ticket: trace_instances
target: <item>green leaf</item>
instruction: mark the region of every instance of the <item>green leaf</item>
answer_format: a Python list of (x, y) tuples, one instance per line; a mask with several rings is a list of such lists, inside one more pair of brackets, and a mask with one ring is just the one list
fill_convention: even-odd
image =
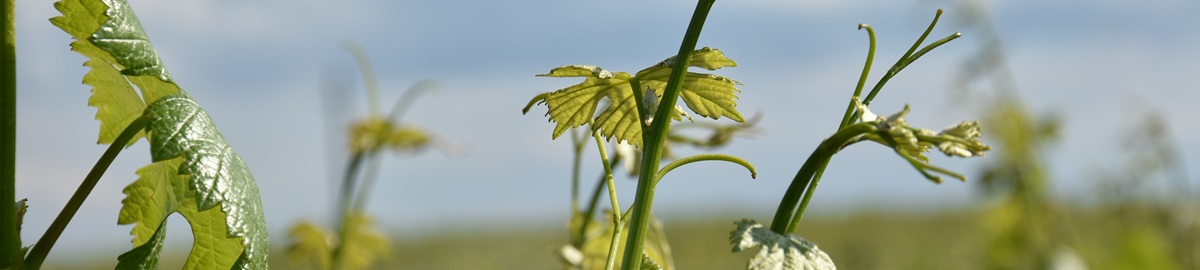
[(730, 238), (734, 252), (739, 252), (750, 248), (761, 247), (758, 253), (750, 259), (747, 269), (752, 270), (812, 270), (837, 269), (828, 255), (819, 249), (815, 244), (795, 235), (780, 235), (752, 220), (744, 219), (734, 223), (738, 226), (731, 234)]
[(118, 264), (115, 269), (121, 270), (125, 269), (136, 270), (153, 270), (158, 269), (158, 259), (162, 251), (163, 242), (165, 238), (166, 226), (159, 226), (147, 240), (146, 242), (123, 254), (118, 257)]
[[(688, 66), (703, 68), (709, 70), (715, 70), (724, 67), (736, 67), (737, 65), (734, 61), (724, 56), (723, 52), (722, 52), (717, 49), (708, 47), (704, 47), (694, 51)], [(665, 67), (668, 69), (674, 64), (675, 56), (671, 56), (652, 67), (650, 69), (661, 67)]]
[[(96, 119), (101, 122), (98, 144), (110, 144), (127, 125), (140, 116), (145, 105), (161, 97), (182, 91), (170, 79), (132, 11), (123, 0), (65, 0), (55, 3), (55, 7), (65, 16), (53, 17), (50, 21), (76, 39), (71, 45), (72, 49), (89, 58), (85, 65), (91, 69), (84, 77), (84, 83), (93, 86), (93, 94), (88, 102), (89, 106), (97, 107)], [(139, 133), (129, 144), (135, 143), (144, 135)], [(141, 90), (141, 98), (133, 89), (134, 84)], [(109, 9), (110, 5), (118, 8)]]
[(342, 264), (338, 269), (349, 270), (357, 270), (370, 269), (389, 253), (390, 247), (388, 243), (388, 238), (374, 226), (373, 220), (369, 217), (362, 214), (355, 214), (348, 218), (345, 224), (347, 226), (346, 238), (340, 247), (344, 249)]
[(289, 262), (293, 268), (314, 269), (331, 269), (332, 265), (333, 243), (334, 235), (318, 225), (305, 221), (293, 225), (289, 232), (288, 236), (292, 241), (286, 251)]
[[(156, 162), (183, 157), (183, 162), (178, 167), (177, 174), (190, 177), (186, 184), (195, 194), (196, 206), (184, 205), (204, 210), (216, 207), (228, 215), (223, 220), (229, 237), (241, 237), (247, 259), (247, 265), (241, 265), (241, 269), (262, 269), (266, 268), (267, 244), (267, 230), (260, 198), (255, 182), (247, 166), (226, 142), (214, 123), (194, 100), (182, 93), (161, 98), (147, 107), (147, 114), (152, 115), (149, 125), (151, 158)], [(189, 218), (194, 232), (199, 229), (194, 221)], [(237, 258), (240, 254), (225, 254)]]
[[(375, 227), (373, 221), (367, 216), (360, 214), (349, 216), (345, 223), (347, 236), (344, 242), (340, 243), (345, 257), (337, 269), (350, 270), (370, 269), (389, 253), (390, 247), (388, 243), (388, 238)], [(305, 269), (332, 269), (335, 240), (337, 238), (335, 234), (315, 224), (308, 222), (302, 222), (293, 226), (288, 237), (293, 239), (293, 243), (288, 247), (287, 255), (293, 267), (308, 267)]]
[[(547, 114), (552, 122), (557, 123), (552, 138), (557, 138), (568, 129), (584, 125), (594, 117), (592, 128), (607, 139), (617, 138), (617, 142), (626, 141), (640, 148), (643, 123), (638, 117), (635, 96), (630, 84), (630, 80), (638, 80), (642, 86), (653, 90), (654, 97), (647, 95), (647, 104), (656, 104), (665, 88), (674, 58), (670, 58), (637, 73), (636, 77), (624, 72), (614, 72), (590, 65), (572, 65), (559, 67), (538, 76), (551, 77), (583, 77), (585, 82), (534, 97), (522, 111), (528, 111), (530, 106), (544, 101), (549, 109)], [(739, 82), (718, 75), (688, 72), (684, 80), (681, 96), (689, 109), (703, 116), (716, 119), (722, 116), (743, 123), (745, 118), (735, 109)], [(718, 50), (705, 47), (696, 52), (690, 65), (711, 70), (737, 65)], [(605, 98), (610, 102), (597, 116), (596, 111)], [(685, 113), (679, 110), (671, 119), (681, 120)]]
[[(744, 118), (736, 109), (737, 93), (741, 92), (736, 86), (742, 83), (720, 76), (703, 73), (688, 72), (684, 76), (680, 96), (688, 108), (699, 115), (713, 119), (717, 119), (722, 116), (738, 122), (745, 122)], [(638, 73), (637, 77), (642, 79), (641, 85), (654, 89), (660, 97), (665, 88), (671, 71), (669, 67), (654, 67)]]
[[(611, 103), (598, 119), (593, 130), (599, 130), (604, 137), (609, 138), (616, 136), (619, 141), (628, 141), (636, 145), (641, 143), (640, 132), (640, 126), (636, 111), (636, 105), (632, 99), (633, 92), (629, 82), (632, 76), (624, 72), (612, 72), (593, 66), (574, 65), (555, 68), (548, 73), (537, 76), (560, 77), (585, 77), (584, 82), (546, 94), (545, 101), (549, 110), (550, 120), (557, 123), (552, 138), (556, 138), (569, 129), (584, 125), (595, 116), (597, 108), (603, 99), (608, 99)], [(607, 124), (608, 128), (599, 128)]]
[(121, 257), (124, 266), (134, 269), (155, 267), (152, 261), (157, 259), (163, 223), (168, 215), (178, 212), (190, 223), (195, 242), (184, 269), (266, 269), (267, 241), (265, 221), (256, 185), (244, 163), (230, 148), (207, 115), (174, 83), (129, 5), (123, 0), (65, 0), (54, 3), (63, 16), (52, 18), (51, 22), (73, 37), (72, 49), (88, 58), (86, 64), (90, 69), (83, 82), (94, 87), (89, 105), (97, 107), (97, 119), (101, 121), (100, 143), (111, 143), (118, 133), (134, 119), (148, 113), (151, 119), (145, 135), (150, 138), (150, 150), (154, 162), (138, 171), (140, 178), (126, 188), (126, 198), (118, 221), (122, 224), (135, 224), (133, 230), (135, 249)]
[[(580, 269), (604, 269), (611, 242), (613, 225), (611, 218), (603, 223), (591, 223), (596, 226), (590, 226), (584, 236), (584, 241), (580, 250), (583, 255), (583, 261)], [(671, 250), (661, 223), (655, 220), (651, 222), (643, 252), (645, 256), (652, 259), (660, 269), (670, 270), (674, 268)], [(618, 250), (623, 250), (625, 245), (626, 237), (620, 237)], [(617, 255), (615, 264), (619, 266), (623, 260), (622, 256)], [(624, 232), (628, 232), (628, 224), (625, 224)]]
[(664, 268), (654, 261), (647, 253), (643, 253), (642, 255), (643, 255), (642, 263), (640, 267), (641, 270), (663, 270)]
[(118, 220), (118, 224), (135, 224), (132, 230), (134, 249), (121, 256), (120, 260), (131, 263), (130, 267), (118, 269), (154, 269), (161, 245), (166, 217), (173, 213), (178, 212), (191, 224), (193, 236), (192, 250), (185, 265), (185, 269), (223, 269), (230, 268), (245, 249), (240, 236), (228, 236), (225, 226), (226, 215), (218, 206), (203, 211), (198, 208), (198, 194), (189, 184), (192, 176), (178, 174), (180, 166), (185, 163), (185, 159), (181, 157), (150, 164), (138, 170), (139, 179), (124, 189), (126, 196)]

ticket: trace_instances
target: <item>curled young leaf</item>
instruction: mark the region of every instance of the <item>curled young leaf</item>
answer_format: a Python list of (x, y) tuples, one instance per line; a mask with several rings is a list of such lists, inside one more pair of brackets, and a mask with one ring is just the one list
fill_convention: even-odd
[(827, 254), (819, 249), (815, 244), (795, 235), (780, 235), (752, 220), (744, 219), (734, 223), (738, 226), (731, 234), (730, 239), (733, 246), (733, 253), (757, 247), (761, 247), (758, 253), (750, 259), (747, 269), (752, 270), (835, 270), (836, 266)]

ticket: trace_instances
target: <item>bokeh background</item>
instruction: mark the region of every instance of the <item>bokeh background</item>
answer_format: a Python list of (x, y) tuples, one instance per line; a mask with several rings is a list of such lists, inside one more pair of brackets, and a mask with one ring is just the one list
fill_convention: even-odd
[[(1089, 243), (1089, 233), (1112, 235), (1132, 227), (1131, 222), (1164, 220), (1147, 226), (1150, 237), (1123, 239), (1182, 253), (1170, 226), (1197, 227), (1195, 162), (1188, 159), (1200, 155), (1199, 92), (1192, 80), (1200, 69), (1200, 2), (1183, 0), (1119, 1), (793, 1), (747, 0), (717, 2), (698, 44), (721, 49), (740, 66), (715, 72), (743, 82), (738, 109), (747, 116), (762, 112), (761, 131), (717, 151), (744, 157), (759, 169), (759, 179), (749, 179), (741, 168), (723, 163), (702, 163), (679, 170), (659, 185), (654, 213), (664, 220), (680, 267), (726, 269), (744, 264), (745, 254), (728, 254), (727, 234), (736, 218), (754, 218), (766, 223), (794, 173), (819, 142), (833, 132), (860, 73), (868, 36), (854, 27), (863, 22), (875, 26), (880, 41), (871, 83), (914, 42), (939, 7), (947, 11), (931, 39), (961, 31), (965, 36), (930, 53), (892, 80), (872, 106), (877, 113), (891, 113), (910, 103), (909, 123), (933, 129), (971, 119), (1013, 119), (1024, 114), (1027, 127), (1003, 121), (985, 127), (985, 139), (996, 148), (987, 158), (964, 160), (934, 156), (932, 162), (969, 175), (971, 181), (931, 184), (885, 147), (863, 144), (835, 156), (813, 201), (813, 219), (799, 233), (822, 245), (844, 269), (948, 268), (983, 267), (1008, 231), (994, 227), (1014, 218), (1036, 230), (1030, 237), (1059, 257), (1082, 256), (1090, 268), (1124, 268), (1116, 262), (1090, 259), (1123, 252), (1105, 242)], [(344, 162), (347, 121), (366, 114), (366, 100), (356, 64), (341, 46), (347, 38), (363, 45), (379, 78), (383, 104), (389, 105), (411, 85), (426, 78), (441, 82), (440, 90), (419, 100), (405, 119), (460, 147), (461, 154), (388, 155), (368, 208), (396, 245), (388, 269), (519, 269), (517, 261), (557, 268), (553, 250), (566, 241), (571, 151), (568, 138), (554, 140), (542, 106), (523, 116), (519, 109), (534, 95), (575, 84), (577, 80), (533, 77), (563, 64), (591, 64), (618, 71), (637, 71), (675, 53), (694, 6), (694, 1), (363, 1), (264, 0), (132, 1), (133, 7), (173, 76), (207, 109), (233, 147), (254, 170), (266, 210), (273, 251), (283, 251), (287, 226), (302, 219), (332, 225), (338, 175)], [(19, 115), (17, 197), (31, 199), (22, 234), (27, 243), (39, 237), (105, 148), (96, 144), (95, 108), (86, 106), (90, 87), (81, 84), (83, 57), (68, 50), (69, 37), (47, 21), (57, 14), (50, 1), (18, 0), (17, 5)], [(133, 171), (149, 162), (145, 143), (136, 144), (112, 165), (50, 255), (48, 268), (111, 267), (129, 246), (129, 227), (115, 225), (124, 186), (136, 179)], [(181, 258), (190, 244), (185, 220), (172, 216), (167, 244)], [(1035, 194), (1038, 211), (1008, 212), (1013, 196)], [(585, 154), (584, 180), (601, 172), (597, 156)], [(622, 203), (631, 203), (635, 181), (619, 181)], [(1025, 190), (1029, 169), (1044, 174)], [(322, 90), (322, 82), (342, 85), (337, 92)], [(473, 259), (455, 260), (426, 254), (452, 254)], [(1005, 154), (1006, 148), (1032, 150)], [(1183, 259), (1170, 266), (1187, 268)]]

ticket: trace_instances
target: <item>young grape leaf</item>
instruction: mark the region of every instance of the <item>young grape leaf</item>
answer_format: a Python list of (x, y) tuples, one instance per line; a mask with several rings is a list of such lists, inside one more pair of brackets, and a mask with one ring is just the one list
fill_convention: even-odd
[[(180, 91), (170, 79), (152, 47), (149, 43), (136, 18), (123, 0), (64, 0), (55, 3), (55, 7), (65, 16), (54, 17), (49, 20), (75, 39), (71, 44), (71, 49), (89, 58), (85, 65), (91, 69), (84, 77), (84, 83), (93, 86), (93, 94), (87, 105), (98, 108), (96, 117), (101, 123), (98, 143), (110, 144), (127, 125), (140, 116), (144, 106), (160, 97), (176, 93)], [(130, 85), (131, 82), (141, 90), (141, 99)], [(130, 141), (130, 146), (144, 135), (140, 134)], [(144, 67), (156, 65), (159, 69), (148, 69)], [(129, 67), (140, 67), (140, 69), (129, 69)]]
[[(382, 258), (388, 253), (390, 248), (386, 236), (377, 230), (369, 217), (361, 214), (357, 214), (347, 219), (347, 235), (345, 242), (341, 243), (345, 256), (339, 269), (354, 270), (371, 269)], [(326, 230), (315, 224), (308, 222), (301, 222), (292, 227), (288, 236), (294, 241), (288, 248), (287, 252), (290, 263), (295, 267), (300, 267), (307, 265), (309, 269), (320, 269), (325, 270), (332, 269), (334, 247), (332, 241), (337, 238), (335, 234)]]
[(829, 256), (818, 248), (815, 244), (795, 235), (780, 235), (759, 224), (752, 220), (744, 219), (735, 223), (738, 227), (731, 233), (730, 240), (734, 246), (732, 251), (737, 252), (756, 247), (761, 247), (758, 253), (750, 259), (747, 270), (835, 270), (836, 268)]
[(302, 221), (292, 226), (289, 232), (288, 236), (293, 242), (288, 247), (286, 251), (289, 263), (294, 267), (304, 269), (331, 269), (332, 265), (332, 256), (333, 250), (332, 243), (334, 236), (318, 225), (307, 221)]
[[(602, 223), (592, 223), (585, 234), (583, 243), (580, 249), (584, 259), (578, 269), (604, 269), (611, 242), (613, 229), (611, 218)], [(672, 270), (674, 266), (670, 247), (667, 241), (661, 222), (653, 220), (648, 231), (643, 254), (652, 260), (659, 269)], [(625, 245), (626, 237), (620, 237), (617, 250), (623, 250)], [(622, 256), (617, 256), (615, 264), (619, 266), (623, 260)], [(625, 224), (624, 232), (628, 232), (628, 224)]]
[[(262, 269), (266, 268), (267, 242), (265, 219), (256, 184), (246, 164), (228, 145), (208, 115), (185, 92), (163, 98), (148, 105), (146, 113), (152, 116), (148, 125), (152, 160), (157, 162), (183, 156), (184, 160), (176, 173), (190, 177), (187, 183), (190, 189), (195, 191), (198, 210), (208, 210), (217, 206), (227, 214), (224, 223), (229, 237), (240, 237), (248, 260), (242, 269)], [(190, 220), (194, 231), (202, 229), (195, 225), (196, 221)], [(235, 259), (238, 254), (231, 254)]]
[[(559, 67), (538, 76), (555, 77), (584, 77), (584, 82), (535, 97), (525, 108), (524, 112), (535, 103), (546, 103), (550, 120), (557, 123), (552, 138), (556, 138), (568, 129), (581, 126), (594, 117), (592, 129), (608, 139), (616, 137), (618, 142), (625, 141), (640, 147), (642, 122), (638, 117), (635, 96), (629, 81), (636, 80), (643, 86), (654, 91), (654, 96), (646, 95), (647, 103), (656, 104), (664, 91), (671, 69), (672, 57), (641, 71), (635, 76), (622, 72), (612, 72), (595, 66), (585, 65), (572, 65)], [(723, 116), (742, 123), (744, 118), (736, 110), (736, 93), (741, 91), (735, 87), (741, 84), (730, 79), (710, 74), (688, 72), (684, 79), (681, 96), (688, 108), (700, 115), (714, 119)], [(726, 57), (718, 50), (705, 47), (696, 51), (690, 65), (711, 70), (735, 66), (734, 62)], [(610, 104), (597, 116), (596, 111), (604, 98)], [(676, 120), (681, 120), (684, 112), (678, 111), (671, 116)]]
[[(634, 95), (629, 81), (632, 77), (628, 73), (622, 72), (614, 73), (595, 66), (574, 65), (559, 67), (538, 76), (557, 77), (585, 77), (584, 82), (549, 93), (544, 99), (549, 109), (548, 114), (551, 120), (557, 123), (552, 138), (556, 138), (570, 128), (581, 126), (593, 118), (601, 100), (607, 98), (612, 104), (604, 111), (610, 113), (621, 112), (623, 117), (630, 118), (633, 123), (640, 122), (637, 118), (636, 105), (630, 98)], [(629, 141), (640, 145), (640, 137), (634, 137), (626, 132), (615, 134), (611, 129), (599, 129), (606, 138), (618, 135), (618, 140)], [(605, 122), (596, 121), (601, 125)]]
[[(680, 95), (688, 108), (700, 115), (714, 119), (724, 116), (738, 122), (744, 122), (744, 119), (736, 109), (736, 93), (741, 91), (735, 87), (742, 83), (720, 76), (702, 73), (689, 72), (685, 75)], [(635, 77), (641, 80), (643, 86), (653, 88), (660, 97), (665, 89), (675, 57), (671, 57), (653, 66), (638, 72)], [(695, 51), (690, 66), (713, 70), (725, 67), (736, 67), (736, 63), (717, 49), (705, 47)]]
[(193, 226), (193, 246), (184, 268), (199, 269), (222, 269), (232, 266), (244, 248), (240, 238), (227, 236), (225, 225), (226, 214), (220, 208), (214, 207), (203, 211), (198, 209), (198, 193), (189, 186), (191, 176), (178, 174), (179, 168), (186, 160), (182, 157), (152, 163), (138, 170), (139, 179), (124, 189), (126, 196), (118, 220), (119, 224), (134, 224), (133, 232), (135, 249), (119, 257), (120, 265), (126, 265), (117, 269), (156, 269), (156, 263), (165, 229), (164, 222), (167, 216), (178, 211)]
[[(163, 223), (167, 215), (178, 211), (189, 221), (194, 237), (194, 244), (185, 269), (266, 269), (267, 243), (265, 220), (256, 185), (243, 161), (232, 151), (205, 112), (173, 82), (128, 4), (123, 0), (61, 0), (54, 5), (63, 15), (50, 20), (77, 40), (71, 43), (71, 48), (88, 58), (87, 66), (93, 69), (83, 78), (85, 83), (93, 86), (93, 95), (88, 104), (98, 107), (97, 119), (101, 121), (100, 143), (112, 143), (114, 130), (121, 130), (133, 120), (147, 114), (150, 118), (145, 134), (150, 140), (150, 149), (153, 163), (138, 171), (140, 178), (126, 189), (127, 196), (119, 218), (121, 224), (135, 224), (133, 231), (135, 249), (119, 257), (123, 266), (132, 269), (156, 267), (161, 234), (165, 233)], [(133, 90), (134, 85), (140, 90), (141, 98)]]

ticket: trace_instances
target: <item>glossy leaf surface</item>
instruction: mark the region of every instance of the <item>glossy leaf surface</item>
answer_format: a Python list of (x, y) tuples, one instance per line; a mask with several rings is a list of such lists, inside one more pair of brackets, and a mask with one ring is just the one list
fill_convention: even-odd
[(168, 215), (178, 212), (189, 221), (195, 242), (184, 269), (267, 269), (267, 240), (265, 220), (256, 184), (244, 162), (232, 151), (208, 115), (185, 93), (173, 81), (129, 5), (123, 0), (62, 0), (54, 5), (64, 15), (52, 18), (51, 22), (73, 37), (71, 49), (89, 58), (85, 64), (90, 69), (83, 82), (93, 87), (89, 105), (98, 108), (96, 117), (101, 123), (99, 143), (110, 143), (133, 120), (147, 114), (151, 119), (144, 135), (150, 139), (150, 149), (153, 163), (138, 170), (139, 179), (125, 189), (126, 196), (119, 218), (120, 224), (133, 224), (134, 249), (120, 256), (118, 269), (155, 269), (165, 229), (163, 223)]

